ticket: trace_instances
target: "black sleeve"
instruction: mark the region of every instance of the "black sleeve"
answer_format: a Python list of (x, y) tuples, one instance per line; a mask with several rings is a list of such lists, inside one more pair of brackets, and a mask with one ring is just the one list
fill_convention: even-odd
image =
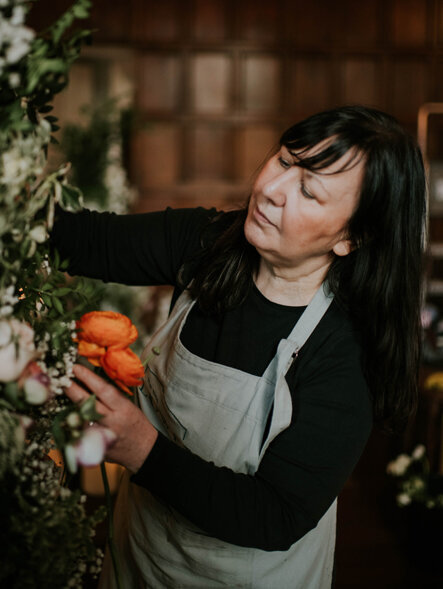
[(150, 213), (127, 215), (118, 215), (111, 213), (100, 213), (84, 210), (78, 213), (69, 213), (59, 209), (51, 236), (51, 245), (59, 250), (62, 259), (69, 259), (68, 272), (73, 275), (80, 275), (101, 279), (106, 282), (116, 282), (132, 285), (156, 285), (161, 284), (176, 285), (177, 274), (182, 264), (199, 250), (201, 231), (215, 213), (215, 209), (207, 210), (202, 208), (190, 209), (168, 209), (164, 211)]
[(358, 349), (351, 338), (346, 341), (328, 342), (328, 353), (320, 349), (308, 368), (301, 361), (296, 371), (304, 375), (297, 379), (296, 389), (291, 391), (293, 399), (293, 417), (291, 426), (275, 438), (268, 448), (255, 475), (251, 476), (237, 473), (227, 468), (219, 468), (182, 448), (160, 435), (152, 451), (138, 472), (132, 476), (132, 481), (150, 490), (210, 535), (234, 544), (268, 550), (286, 550), (316, 525), (340, 491), (362, 453), (372, 426), (372, 409), (367, 387), (361, 371)]

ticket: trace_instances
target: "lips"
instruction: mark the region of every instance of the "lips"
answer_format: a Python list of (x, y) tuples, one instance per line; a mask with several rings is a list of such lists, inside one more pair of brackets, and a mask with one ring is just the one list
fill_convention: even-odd
[(254, 211), (254, 216), (257, 221), (261, 224), (263, 224), (275, 226), (268, 218), (260, 209), (257, 205)]

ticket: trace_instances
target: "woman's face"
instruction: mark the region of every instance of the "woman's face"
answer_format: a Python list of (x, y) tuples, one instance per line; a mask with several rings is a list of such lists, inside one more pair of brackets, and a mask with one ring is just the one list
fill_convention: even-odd
[[(357, 157), (346, 171), (335, 173), (349, 161), (351, 154), (347, 153), (330, 167), (314, 172), (295, 166), (297, 160), (286, 147), (282, 146), (278, 153), (268, 160), (255, 182), (249, 204), (248, 215), (245, 224), (245, 235), (249, 243), (254, 246), (262, 257), (275, 267), (303, 268), (315, 270), (331, 263), (331, 253), (341, 256), (348, 254), (353, 247), (347, 237), (347, 224), (357, 206), (364, 172), (364, 158)], [(322, 144), (309, 151), (306, 155), (312, 155), (325, 146)]]

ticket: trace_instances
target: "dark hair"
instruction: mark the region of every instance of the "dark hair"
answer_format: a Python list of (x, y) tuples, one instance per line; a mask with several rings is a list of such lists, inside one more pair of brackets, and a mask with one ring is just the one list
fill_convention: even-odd
[[(348, 224), (348, 235), (354, 245), (353, 251), (346, 256), (335, 256), (328, 271), (327, 280), (338, 304), (346, 308), (361, 335), (366, 376), (373, 397), (375, 417), (394, 426), (403, 424), (416, 407), (420, 338), (420, 316), (423, 248), (425, 224), (425, 175), (421, 153), (415, 142), (393, 117), (377, 110), (358, 106), (346, 106), (316, 114), (293, 126), (283, 133), (279, 143), (298, 154), (297, 165), (310, 170), (323, 170), (348, 152), (363, 155), (365, 168), (359, 203)], [(206, 246), (190, 287), (191, 294), (197, 298), (202, 309), (213, 312), (221, 312), (242, 302), (250, 290), (259, 259), (257, 251), (245, 240), (243, 229), (247, 208), (223, 214), (215, 220), (221, 232), (216, 240)], [(310, 157), (302, 154), (329, 137), (322, 150)], [(352, 157), (348, 165), (354, 165)]]

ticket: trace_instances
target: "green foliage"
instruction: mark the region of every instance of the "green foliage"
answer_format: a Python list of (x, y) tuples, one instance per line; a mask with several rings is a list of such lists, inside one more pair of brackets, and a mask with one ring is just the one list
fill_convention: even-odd
[[(0, 560), (0, 586), (13, 589), (81, 587), (82, 577), (89, 567), (98, 567), (100, 558), (92, 541), (93, 529), (103, 513), (87, 516), (80, 493), (64, 487), (62, 473), (48, 457), (53, 438), (63, 446), (69, 436), (66, 419), (73, 411), (71, 403), (61, 394), (69, 382), (76, 353), (72, 338), (75, 331), (75, 321), (84, 312), (96, 307), (99, 291), (88, 281), (71, 279), (64, 274), (68, 263), (49, 247), (48, 239), (53, 223), (56, 206), (72, 210), (79, 209), (82, 201), (81, 191), (67, 182), (69, 166), (65, 165), (50, 173), (45, 170), (47, 149), (58, 126), (57, 118), (51, 115), (53, 97), (67, 85), (70, 65), (78, 57), (81, 45), (90, 38), (90, 31), (68, 32), (76, 19), (84, 19), (89, 15), (90, 0), (77, 0), (59, 20), (38, 36), (23, 24), (28, 3), (21, 0), (4, 0), (0, 4), (0, 20), (3, 26), (0, 41), (0, 351), (7, 358), (8, 350), (16, 350), (9, 358), (18, 368), (14, 378), (3, 372), (0, 377), (0, 541), (2, 548)], [(33, 404), (24, 393), (28, 369), (32, 364), (34, 370), (33, 383), (50, 392), (42, 405)], [(85, 407), (76, 431), (80, 436), (81, 420), (94, 415), (93, 407)], [(26, 345), (29, 353), (22, 368), (19, 359)], [(33, 342), (23, 342), (25, 332)], [(21, 327), (21, 331), (14, 332), (12, 325)]]

